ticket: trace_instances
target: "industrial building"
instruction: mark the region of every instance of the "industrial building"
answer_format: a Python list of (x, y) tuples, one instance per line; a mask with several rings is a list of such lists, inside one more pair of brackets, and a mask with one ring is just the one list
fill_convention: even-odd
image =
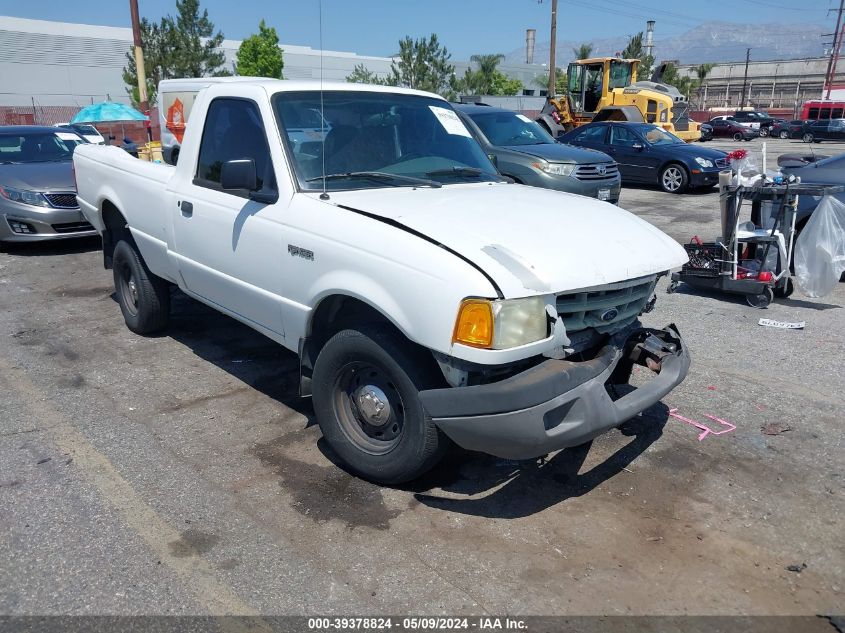
[[(0, 89), (0, 107), (7, 106), (34, 115), (37, 122), (50, 123), (57, 121), (39, 120), (39, 114), (48, 119), (61, 107), (80, 107), (103, 100), (129, 102), (121, 72), (127, 62), (126, 54), (132, 46), (132, 32), (130, 28), (65, 23), (0, 16), (0, 75), (4, 80)], [(322, 54), (323, 79), (343, 81), (360, 63), (380, 77), (387, 77), (391, 66), (391, 58), (358, 55), (354, 53), (324, 50)], [(282, 44), (284, 52), (284, 76), (290, 79), (318, 79), (320, 74), (320, 51), (306, 46)], [(527, 94), (540, 94), (534, 78), (547, 72), (544, 66), (528, 64), (503, 64), (498, 68), (505, 74), (522, 82)], [(226, 56), (226, 65), (232, 69), (241, 40), (224, 40), (222, 48)], [(470, 64), (458, 61), (453, 63), (459, 77)]]

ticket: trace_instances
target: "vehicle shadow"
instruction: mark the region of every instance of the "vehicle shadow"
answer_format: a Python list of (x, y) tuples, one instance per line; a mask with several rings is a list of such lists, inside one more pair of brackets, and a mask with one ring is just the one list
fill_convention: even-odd
[[(719, 300), (725, 302), (740, 305), (747, 305), (744, 295), (740, 294), (730, 293), (704, 288), (698, 288), (682, 282), (675, 291), (675, 294), (705, 297)], [(776, 297), (771, 305), (781, 305), (789, 307), (802, 308), (818, 311), (834, 309), (842, 309), (841, 305), (818, 302), (796, 298), (794, 294), (793, 296), (788, 298)], [(764, 311), (760, 310), (762, 316)]]
[(718, 187), (712, 186), (700, 187), (688, 190), (680, 194), (672, 194), (663, 191), (658, 184), (634, 183), (623, 183), (622, 194), (626, 189), (630, 189), (664, 193), (668, 196), (678, 196), (678, 199), (683, 199), (684, 196), (699, 196), (711, 194), (718, 194)]
[[(559, 451), (552, 458), (521, 461), (506, 460), (453, 447), (442, 462), (429, 473), (411, 483), (397, 488), (413, 494), (416, 503), (451, 512), (494, 518), (519, 518), (529, 516), (574, 497), (582, 496), (621, 472), (661, 437), (668, 418), (668, 406), (658, 403), (620, 426), (619, 431), (630, 440), (601, 463), (584, 472), (580, 472), (590, 452), (591, 443)], [(298, 396), (298, 361), (297, 356), (248, 327), (174, 289), (172, 296), (171, 321), (166, 335), (189, 348), (200, 358), (215, 365), (239, 380), (305, 417), (307, 428), (316, 424), (311, 399)], [(348, 473), (322, 437), (316, 446), (327, 460)], [(440, 491), (452, 495), (475, 497), (491, 490), (495, 491), (481, 498), (455, 498), (439, 495)]]
[[(455, 453), (433, 472), (404, 488), (414, 492), (415, 499), (423, 505), (455, 513), (490, 518), (514, 519), (528, 517), (572, 498), (585, 495), (621, 472), (662, 436), (668, 418), (669, 408), (662, 403), (657, 403), (639, 415), (623, 424), (619, 431), (630, 440), (599, 464), (581, 472), (592, 446), (592, 442), (560, 451), (551, 458), (516, 462), (468, 452)], [(441, 490), (450, 496), (445, 496), (432, 492), (433, 488)], [(489, 491), (494, 491), (485, 496), (477, 497)]]
[(100, 236), (38, 242), (24, 243), (6, 242), (0, 251), (9, 255), (29, 257), (62, 256), (96, 251), (101, 249), (102, 245)]
[(297, 356), (249, 327), (189, 297), (177, 289), (173, 289), (171, 297), (171, 321), (165, 335), (191, 349), (194, 354), (222, 369), (239, 380), (307, 418), (307, 428), (316, 423), (310, 398), (299, 398), (299, 366)]

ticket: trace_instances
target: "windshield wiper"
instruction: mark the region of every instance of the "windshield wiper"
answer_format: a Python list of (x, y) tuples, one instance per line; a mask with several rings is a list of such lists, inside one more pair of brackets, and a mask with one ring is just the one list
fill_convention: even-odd
[(391, 180), (403, 182), (411, 185), (424, 186), (435, 188), (441, 188), (442, 184), (433, 180), (391, 173), (375, 171), (359, 171), (355, 172), (328, 174), (324, 176), (317, 176), (306, 179), (306, 182), (312, 182), (324, 180), (335, 180), (361, 178), (377, 180)]
[(452, 166), (453, 167), (439, 169), (426, 172), (425, 176), (452, 175), (456, 175), (474, 177), (479, 177), (484, 173), (481, 169), (472, 167)]

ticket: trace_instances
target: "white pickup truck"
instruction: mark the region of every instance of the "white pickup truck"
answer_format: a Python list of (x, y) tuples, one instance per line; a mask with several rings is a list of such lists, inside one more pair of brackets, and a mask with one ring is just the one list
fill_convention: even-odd
[[(74, 157), (79, 202), (86, 217), (102, 234), (106, 267), (113, 268), (117, 297), (129, 329), (142, 335), (167, 327), (171, 286), (248, 325), (300, 356), (302, 396), (312, 396), (317, 419), (328, 444), (353, 472), (376, 482), (399, 483), (416, 477), (436, 464), (451, 440), (464, 447), (511, 459), (527, 459), (582, 443), (626, 421), (662, 398), (687, 375), (690, 356), (676, 328), (645, 329), (637, 317), (654, 306), (657, 277), (687, 261), (683, 248), (659, 230), (618, 207), (584, 197), (515, 184), (501, 177), (446, 101), (433, 94), (391, 87), (306, 82), (244, 79), (210, 85), (195, 100), (177, 167), (143, 162), (114, 147), (79, 146)], [(649, 367), (657, 374), (640, 389), (611, 390), (608, 385), (627, 383), (634, 363)], [(316, 110), (325, 122), (318, 132), (305, 126)]]

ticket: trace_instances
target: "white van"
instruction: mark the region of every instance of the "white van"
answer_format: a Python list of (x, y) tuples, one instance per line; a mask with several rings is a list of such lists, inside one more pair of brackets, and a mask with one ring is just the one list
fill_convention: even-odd
[(158, 106), (162, 151), (165, 162), (175, 165), (177, 161), (185, 128), (198, 92), (207, 86), (217, 83), (250, 80), (255, 80), (249, 77), (207, 77), (199, 78), (167, 79), (160, 82), (158, 88)]

